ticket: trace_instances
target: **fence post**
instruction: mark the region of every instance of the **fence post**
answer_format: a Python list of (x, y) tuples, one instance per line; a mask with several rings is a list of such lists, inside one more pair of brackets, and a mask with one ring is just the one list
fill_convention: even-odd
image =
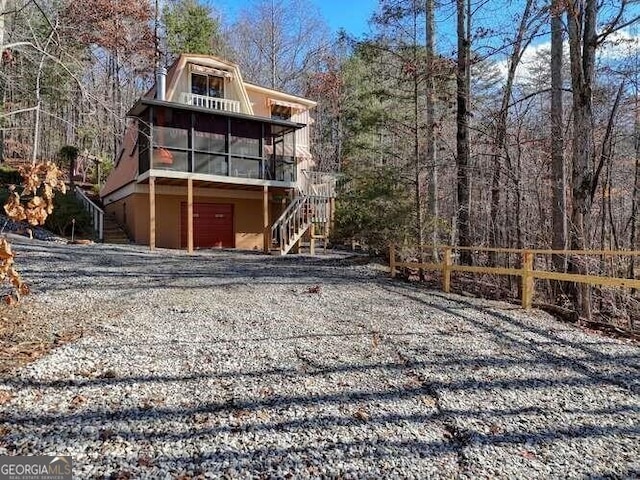
[(395, 278), (396, 274), (395, 257), (395, 246), (392, 242), (389, 247), (390, 270), (391, 278)]
[(442, 268), (443, 283), (442, 288), (445, 293), (450, 293), (451, 276), (452, 254), (452, 247), (445, 247), (444, 252)]
[(534, 291), (533, 263), (534, 257), (531, 251), (527, 250), (523, 252), (522, 288), (522, 307), (527, 310), (531, 308)]

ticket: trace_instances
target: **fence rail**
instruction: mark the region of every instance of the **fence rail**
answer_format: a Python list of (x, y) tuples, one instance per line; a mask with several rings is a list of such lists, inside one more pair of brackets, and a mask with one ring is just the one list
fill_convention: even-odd
[[(443, 252), (441, 263), (397, 261), (396, 247), (392, 244), (389, 252), (391, 277), (395, 277), (397, 268), (405, 268), (429, 270), (442, 272), (442, 288), (444, 292), (449, 293), (451, 288), (451, 272), (468, 272), (473, 273), (518, 276), (522, 278), (521, 287), (522, 308), (530, 309), (535, 291), (535, 279), (543, 279), (564, 281), (585, 284), (614, 287), (640, 289), (640, 280), (636, 279), (558, 272), (534, 269), (534, 260), (537, 255), (571, 255), (594, 256), (640, 256), (640, 251), (578, 250), (517, 249), (503, 248), (471, 247), (429, 246), (420, 247), (425, 252), (439, 250)], [(508, 253), (521, 255), (521, 262), (522, 268), (492, 267), (457, 265), (453, 263), (453, 251), (466, 251), (481, 253)]]

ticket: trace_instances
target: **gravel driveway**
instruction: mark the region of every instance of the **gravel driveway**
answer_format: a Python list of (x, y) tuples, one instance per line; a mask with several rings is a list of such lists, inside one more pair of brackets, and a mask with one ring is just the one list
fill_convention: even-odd
[(35, 293), (28, 301), (33, 308), (51, 317), (52, 330), (72, 320), (84, 322), (87, 332), (79, 341), (59, 348), (0, 383), (0, 393), (11, 399), (0, 406), (0, 454), (72, 454), (76, 478), (308, 478), (636, 478), (640, 476), (640, 346), (584, 332), (539, 312), (525, 313), (511, 305), (431, 292), (388, 278), (381, 267), (361, 265), (344, 255), (267, 257), (258, 254), (229, 252), (201, 252), (192, 256), (172, 251), (151, 252), (137, 246), (66, 246), (19, 239), (20, 267)]

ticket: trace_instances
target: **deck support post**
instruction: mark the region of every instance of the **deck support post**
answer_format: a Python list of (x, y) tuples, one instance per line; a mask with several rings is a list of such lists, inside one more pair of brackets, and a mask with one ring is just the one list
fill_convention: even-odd
[(156, 244), (156, 219), (155, 196), (155, 177), (151, 176), (149, 179), (149, 244), (150, 250), (155, 250)]
[(193, 178), (188, 178), (187, 183), (187, 249), (188, 253), (193, 253), (194, 247), (193, 215)]
[(310, 255), (315, 255), (315, 224), (312, 222), (310, 226), (309, 234), (310, 240), (310, 252), (309, 250)]
[(265, 254), (268, 254), (270, 250), (270, 240), (269, 211), (269, 189), (267, 185), (264, 185), (263, 190), (263, 249)]

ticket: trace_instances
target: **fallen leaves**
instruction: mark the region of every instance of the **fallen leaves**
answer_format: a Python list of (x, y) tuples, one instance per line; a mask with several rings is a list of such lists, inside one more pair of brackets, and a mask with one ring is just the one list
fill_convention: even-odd
[(369, 412), (365, 409), (363, 407), (359, 407), (353, 414), (353, 417), (359, 420), (364, 422), (369, 421), (371, 417)]
[[(19, 194), (14, 185), (9, 188), (10, 194), (4, 206), (5, 213), (14, 221), (26, 221), (33, 226), (42, 225), (53, 211), (53, 201), (56, 190), (65, 194), (67, 188), (62, 179), (62, 173), (53, 162), (44, 162), (21, 167), (19, 170), (23, 180), (23, 190)], [(8, 281), (13, 288), (12, 293), (4, 297), (5, 303), (10, 306), (17, 304), (23, 296), (29, 294), (29, 288), (22, 280), (18, 272), (14, 269), (15, 257), (10, 245), (6, 238), (0, 238), (0, 282)]]
[(96, 378), (105, 379), (111, 379), (116, 378), (117, 375), (115, 371), (111, 369), (108, 369), (98, 374)]
[(87, 400), (87, 398), (81, 395), (77, 395), (73, 397), (73, 398), (70, 402), (69, 408), (74, 409), (78, 408), (84, 404), (85, 404)]
[(536, 457), (536, 456), (535, 452), (528, 450), (524, 450), (520, 452), (521, 456), (527, 459), (535, 459)]
[(0, 406), (9, 402), (13, 396), (10, 392), (4, 390), (0, 390)]

